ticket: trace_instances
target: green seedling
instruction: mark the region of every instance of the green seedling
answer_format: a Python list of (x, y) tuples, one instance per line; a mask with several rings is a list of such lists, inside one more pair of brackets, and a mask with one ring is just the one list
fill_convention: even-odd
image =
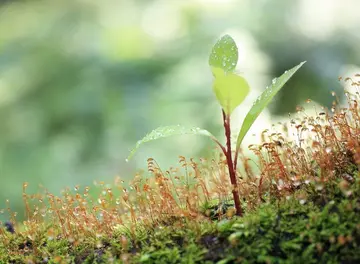
[(248, 84), (244, 77), (237, 75), (234, 71), (238, 61), (238, 49), (235, 42), (229, 35), (225, 35), (215, 44), (209, 57), (209, 65), (214, 77), (213, 88), (216, 97), (222, 108), (223, 123), (226, 139), (226, 145), (221, 144), (219, 140), (208, 131), (200, 128), (187, 128), (179, 125), (160, 127), (154, 130), (137, 142), (135, 147), (131, 151), (127, 161), (133, 156), (136, 151), (143, 143), (170, 136), (188, 134), (201, 135), (209, 137), (218, 145), (224, 154), (227, 162), (230, 180), (233, 187), (232, 192), (237, 216), (242, 216), (243, 212), (240, 200), (237, 182), (236, 171), (238, 155), (242, 141), (255, 120), (272, 99), (293, 75), (305, 62), (305, 61), (285, 72), (278, 78), (273, 79), (271, 85), (266, 88), (253, 104), (246, 116), (243, 122), (237, 138), (235, 153), (233, 160), (231, 146), (231, 134), (230, 117), (235, 108), (239, 106), (244, 100), (248, 94), (250, 89)]

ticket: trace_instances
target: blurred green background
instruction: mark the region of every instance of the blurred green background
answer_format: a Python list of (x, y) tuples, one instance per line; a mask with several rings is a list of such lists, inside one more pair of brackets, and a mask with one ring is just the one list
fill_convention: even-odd
[(67, 186), (91, 185), (94, 180), (111, 182), (116, 174), (126, 180), (131, 178), (136, 170), (146, 167), (146, 157), (154, 157), (164, 168), (177, 165), (178, 155), (190, 157), (207, 154), (214, 146), (205, 138), (187, 136), (165, 139), (145, 145), (129, 164), (125, 162), (129, 149), (149, 131), (161, 125), (179, 124), (205, 128), (222, 138), (221, 113), (211, 89), (212, 77), (207, 64), (208, 55), (216, 39), (227, 32), (233, 36), (239, 46), (239, 62), (237, 70), (249, 80), (252, 90), (245, 104), (239, 108), (234, 117), (234, 129), (239, 126), (251, 103), (272, 79), (305, 59), (309, 61), (288, 84), (270, 107), (254, 125), (255, 132), (268, 127), (278, 117), (293, 111), (308, 98), (322, 105), (329, 105), (333, 99), (329, 91), (340, 91), (341, 87), (336, 78), (360, 64), (360, 5), (359, 1), (313, 0), (243, 0), (110, 0), (4, 1), (0, 3), (0, 180), (0, 208), (5, 207), (5, 199), (9, 199), (13, 210), (23, 212), (21, 192), (23, 182), (30, 182), (30, 191), (37, 191), (39, 184), (56, 193)]

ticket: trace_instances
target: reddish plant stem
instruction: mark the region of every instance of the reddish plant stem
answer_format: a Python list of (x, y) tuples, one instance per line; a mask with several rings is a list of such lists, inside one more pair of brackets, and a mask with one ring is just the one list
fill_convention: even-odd
[(226, 115), (226, 114), (223, 109), (222, 113), (223, 113), (224, 126), (226, 139), (227, 150), (226, 151), (226, 156), (229, 172), (230, 180), (232, 187), (232, 192), (236, 211), (236, 215), (241, 216), (243, 215), (243, 211), (241, 205), (240, 200), (237, 183), (236, 175), (234, 167), (234, 164), (232, 160), (231, 145), (231, 134), (230, 119), (230, 115)]
[(239, 149), (240, 148), (236, 147), (234, 161), (234, 169), (236, 172), (238, 157)]

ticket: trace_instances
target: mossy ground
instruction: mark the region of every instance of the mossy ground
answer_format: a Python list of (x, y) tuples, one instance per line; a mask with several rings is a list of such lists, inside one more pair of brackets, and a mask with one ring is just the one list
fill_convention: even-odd
[[(89, 186), (82, 189), (75, 185), (75, 192), (66, 188), (59, 197), (49, 193), (29, 195), (26, 191), (28, 183), (24, 183), (23, 191), (26, 219), (20, 223), (16, 219), (16, 213), (12, 212), (8, 202), (9, 221), (0, 228), (0, 263), (227, 263), (360, 263), (360, 118), (359, 93), (354, 94), (346, 93), (349, 108), (338, 108), (335, 104), (330, 112), (323, 109), (316, 117), (306, 116), (294, 119), (282, 133), (272, 133), (266, 130), (262, 133), (262, 144), (248, 146), (255, 156), (251, 158), (240, 154), (242, 169), (237, 171), (238, 190), (245, 213), (243, 217), (235, 216), (233, 205), (227, 200), (234, 187), (230, 184), (227, 164), (223, 157), (210, 160), (200, 159), (200, 163), (180, 156), (180, 168), (171, 168), (164, 172), (152, 158), (148, 159), (149, 178), (138, 173), (126, 188), (119, 178), (111, 185), (99, 183), (101, 189), (98, 196), (91, 195)], [(352, 82), (352, 86), (360, 87), (360, 82)], [(248, 163), (254, 161), (257, 171)]]
[[(243, 218), (233, 217), (214, 221), (205, 216), (192, 220), (182, 217), (172, 217), (152, 227), (139, 224), (133, 232), (121, 226), (115, 227), (112, 235), (107, 237), (97, 236), (84, 237), (82, 242), (75, 242), (60, 236), (56, 237), (49, 237), (49, 231), (55, 227), (43, 225), (39, 229), (36, 238), (30, 239), (20, 234), (7, 232), (8, 240), (2, 240), (0, 244), (0, 263), (7, 263), (360, 263), (360, 181), (356, 180), (346, 194), (336, 185), (327, 187), (333, 192), (319, 192), (311, 194), (311, 200), (300, 200), (293, 195), (279, 201), (265, 203), (255, 210), (247, 213)], [(304, 186), (298, 192), (310, 190), (312, 186)]]

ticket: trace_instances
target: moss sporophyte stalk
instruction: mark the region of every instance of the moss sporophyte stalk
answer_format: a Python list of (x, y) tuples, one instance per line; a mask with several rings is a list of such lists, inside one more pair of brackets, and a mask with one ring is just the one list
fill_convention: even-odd
[(218, 145), (225, 156), (227, 164), (229, 177), (232, 187), (232, 195), (236, 211), (236, 215), (243, 216), (243, 209), (240, 200), (236, 173), (238, 157), (242, 141), (250, 128), (256, 119), (263, 110), (286, 83), (305, 62), (303, 62), (291, 69), (286, 71), (278, 78), (273, 79), (272, 82), (256, 100), (247, 114), (238, 133), (234, 157), (232, 156), (231, 127), (230, 117), (232, 113), (244, 100), (250, 91), (250, 87), (245, 79), (234, 72), (238, 61), (238, 49), (235, 42), (230, 35), (225, 35), (219, 39), (213, 47), (209, 57), (209, 62), (210, 68), (214, 77), (213, 86), (213, 90), (218, 101), (222, 109), (223, 124), (226, 140), (225, 146), (208, 131), (200, 128), (187, 128), (179, 125), (160, 127), (154, 130), (137, 142), (135, 148), (131, 151), (129, 156), (126, 161), (130, 159), (141, 144), (154, 140), (175, 135), (192, 134), (197, 135), (201, 135), (209, 137)]
[[(161, 263), (219, 263), (296, 263), (360, 263), (360, 131), (360, 81), (356, 80), (360, 75), (344, 79), (344, 84), (350, 86), (351, 90), (345, 92), (346, 106), (339, 106), (338, 97), (333, 93), (334, 102), (330, 110), (317, 106), (318, 113), (311, 115), (299, 106), (290, 122), (285, 122), (261, 132), (261, 143), (247, 146), (253, 156), (245, 155), (239, 147), (244, 136), (257, 116), (281, 87), (302, 64), (295, 67), (273, 81), (271, 85), (253, 105), (243, 123), (233, 153), (230, 147), (230, 115), (247, 94), (242, 94), (235, 103), (226, 96), (234, 90), (217, 91), (222, 85), (239, 79), (244, 91), (250, 90), (244, 86), (246, 82), (233, 74), (234, 62), (230, 59), (236, 47), (229, 37), (224, 37), (215, 46), (209, 61), (211, 69), (215, 68), (214, 85), (215, 94), (221, 105), (226, 142), (222, 144), (208, 131), (198, 128), (187, 128), (176, 125), (157, 129), (138, 142), (135, 149), (142, 143), (170, 135), (185, 134), (204, 135), (214, 140), (221, 149), (213, 159), (179, 157), (179, 165), (165, 169), (160, 167), (154, 158), (147, 159), (147, 172), (139, 171), (130, 182), (125, 182), (117, 176), (111, 184), (100, 181), (91, 186), (75, 186), (62, 190), (60, 194), (54, 194), (45, 189), (34, 194), (29, 189), (30, 183), (23, 183), (24, 218), (19, 221), (20, 215), (13, 211), (11, 202), (7, 199), (5, 208), (0, 210), (6, 220), (0, 227), (0, 263)], [(222, 43), (226, 41), (226, 49), (221, 53)], [(218, 81), (220, 69), (224, 72)], [(226, 54), (226, 60), (222, 59), (221, 54)], [(243, 217), (233, 217), (237, 214)]]

